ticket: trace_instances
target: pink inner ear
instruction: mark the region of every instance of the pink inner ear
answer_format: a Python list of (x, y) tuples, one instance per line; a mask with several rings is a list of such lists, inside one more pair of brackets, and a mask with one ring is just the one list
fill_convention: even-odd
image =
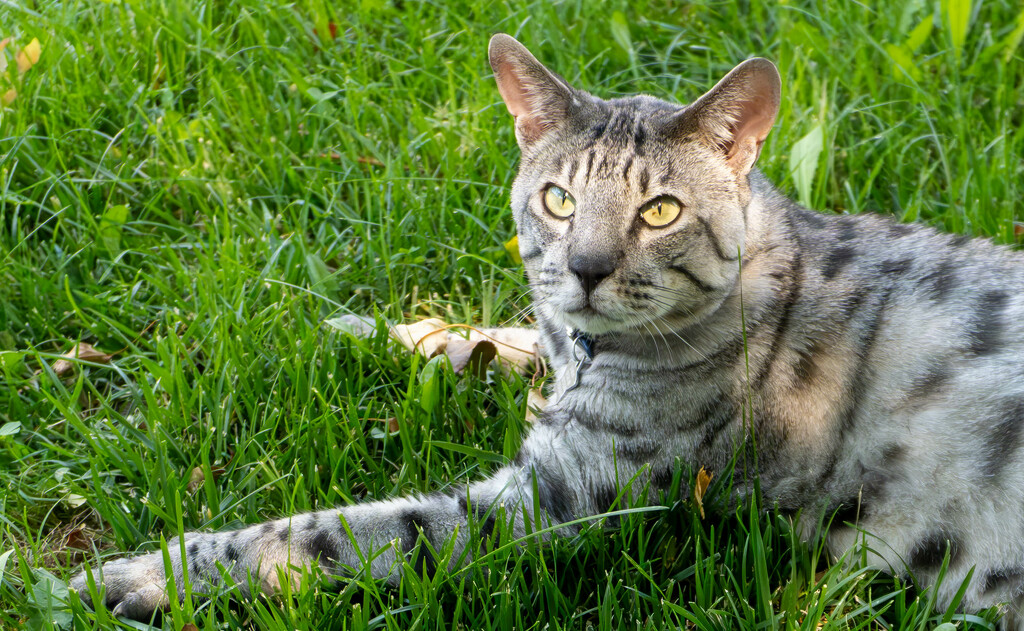
[(520, 80), (517, 74), (511, 67), (511, 63), (499, 63), (496, 73), (498, 88), (509, 111), (514, 117), (518, 118), (529, 114), (526, 88)]
[(772, 109), (772, 105), (762, 98), (754, 98), (743, 103), (732, 131), (732, 142), (727, 151), (727, 157), (731, 158), (737, 149), (745, 144), (744, 140), (752, 136), (758, 147), (763, 143), (771, 129), (773, 122), (773, 117), (768, 114)]

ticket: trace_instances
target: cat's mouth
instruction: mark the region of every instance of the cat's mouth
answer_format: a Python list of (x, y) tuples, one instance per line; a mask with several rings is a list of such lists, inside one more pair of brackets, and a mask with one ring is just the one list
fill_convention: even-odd
[(620, 321), (588, 303), (580, 307), (564, 310), (562, 314), (564, 322), (572, 329), (595, 335), (606, 333), (620, 329), (622, 325)]
[(609, 320), (618, 320), (605, 309), (600, 308), (593, 296), (585, 295), (581, 301), (563, 308), (563, 312), (568, 315), (581, 318), (597, 318)]
[(580, 307), (565, 310), (566, 314), (586, 316), (604, 316), (598, 309), (588, 302)]

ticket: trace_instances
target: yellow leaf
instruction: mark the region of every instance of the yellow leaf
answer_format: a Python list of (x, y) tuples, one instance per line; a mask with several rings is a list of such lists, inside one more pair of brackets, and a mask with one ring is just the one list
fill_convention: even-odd
[(28, 56), (30, 61), (34, 65), (38, 62), (41, 56), (41, 45), (38, 38), (33, 38), (29, 44), (25, 47), (25, 51)]
[(14, 101), (17, 96), (17, 92), (13, 87), (4, 93), (0, 98), (4, 105), (10, 105)]
[(41, 54), (41, 45), (38, 38), (34, 38), (17, 54), (17, 61), (19, 73), (24, 73), (39, 61)]
[(908, 36), (904, 44), (905, 49), (915, 53), (928, 38), (931, 33), (933, 25), (933, 18), (929, 14), (918, 26), (914, 28)]
[(957, 61), (961, 56), (961, 52), (964, 45), (969, 26), (972, 9), (972, 0), (942, 0), (940, 7), (944, 22), (949, 30), (955, 54)]
[(912, 51), (904, 46), (899, 46), (891, 44), (885, 44), (885, 50), (890, 56), (894, 63), (892, 68), (895, 78), (902, 79), (906, 75), (915, 81), (921, 79), (921, 71), (915, 64)]
[(504, 244), (504, 246), (511, 259), (518, 265), (522, 265), (522, 260), (520, 255), (518, 243), (518, 234)]
[(703, 504), (703, 498), (706, 491), (710, 484), (713, 474), (709, 474), (702, 466), (697, 475), (694, 487), (693, 494), (694, 500), (699, 510), (702, 520), (705, 516)]
[(1024, 10), (1022, 10), (1017, 19), (1017, 23), (1015, 28), (1006, 38), (1003, 43), (1004, 48), (1003, 59), (1004, 63), (1009, 63), (1013, 56), (1016, 49), (1024, 38)]

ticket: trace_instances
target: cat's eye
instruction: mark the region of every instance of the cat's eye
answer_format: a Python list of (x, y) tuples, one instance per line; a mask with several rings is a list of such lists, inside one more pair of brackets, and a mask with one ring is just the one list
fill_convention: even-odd
[(574, 199), (566, 190), (554, 185), (549, 185), (544, 193), (543, 200), (546, 208), (551, 214), (559, 218), (564, 219), (569, 218), (574, 212), (576, 204)]
[(675, 220), (679, 215), (681, 211), (681, 203), (672, 197), (664, 196), (655, 199), (645, 204), (640, 210), (641, 217), (649, 226), (658, 228), (666, 226)]

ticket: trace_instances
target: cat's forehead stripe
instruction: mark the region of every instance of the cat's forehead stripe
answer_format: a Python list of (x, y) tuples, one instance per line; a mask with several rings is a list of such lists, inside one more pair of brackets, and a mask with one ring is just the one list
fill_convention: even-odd
[(643, 124), (638, 122), (633, 135), (634, 151), (639, 155), (644, 155), (644, 146), (647, 135), (645, 130)]
[[(651, 177), (649, 168), (636, 161), (637, 155), (632, 152), (617, 152), (592, 148), (583, 155), (574, 156), (558, 155), (553, 162), (553, 170), (561, 174), (568, 186), (580, 185), (585, 186), (593, 181), (614, 179), (618, 173), (627, 184), (631, 181), (631, 175), (639, 179), (638, 185), (642, 193), (647, 191)], [(659, 182), (663, 184), (675, 173), (669, 165), (665, 170), (656, 170), (660, 175)]]
[(659, 184), (664, 185), (668, 183), (674, 176), (674, 170), (671, 163), (668, 163), (665, 170), (662, 174), (659, 179)]
[(612, 180), (619, 176), (627, 186), (636, 188), (641, 195), (646, 195), (652, 187), (652, 182), (656, 182), (659, 186), (667, 186), (677, 177), (677, 171), (671, 163), (666, 164), (654, 163), (640, 158), (639, 154), (632, 151), (619, 151), (596, 147), (584, 152), (571, 155), (560, 154), (552, 159), (552, 171), (562, 175), (566, 186), (575, 187), (586, 186), (600, 180)]
[(643, 155), (645, 150), (644, 146), (650, 133), (646, 126), (646, 122), (633, 107), (619, 106), (606, 111), (602, 110), (603, 115), (590, 127), (587, 133), (587, 141), (582, 150), (586, 151), (599, 142), (607, 146), (630, 146), (633, 151), (639, 155)]
[(579, 184), (577, 177), (585, 185), (597, 178), (611, 179), (619, 172), (625, 182), (633, 181), (643, 195), (647, 193), (653, 176), (661, 185), (669, 182), (675, 175), (671, 166), (655, 168), (653, 175), (648, 167), (641, 168), (635, 161), (636, 157), (646, 157), (646, 145), (652, 136), (648, 121), (638, 105), (634, 102), (609, 104), (604, 101), (588, 128), (580, 132), (583, 142), (570, 154), (558, 154), (552, 162), (553, 171), (563, 174), (568, 185)]
[(624, 129), (632, 127), (627, 113), (619, 111), (614, 111), (607, 126), (607, 133), (608, 139), (612, 142), (620, 141), (624, 136)]
[(568, 171), (566, 176), (568, 184), (572, 184), (579, 166), (579, 159), (574, 157), (569, 164)]

